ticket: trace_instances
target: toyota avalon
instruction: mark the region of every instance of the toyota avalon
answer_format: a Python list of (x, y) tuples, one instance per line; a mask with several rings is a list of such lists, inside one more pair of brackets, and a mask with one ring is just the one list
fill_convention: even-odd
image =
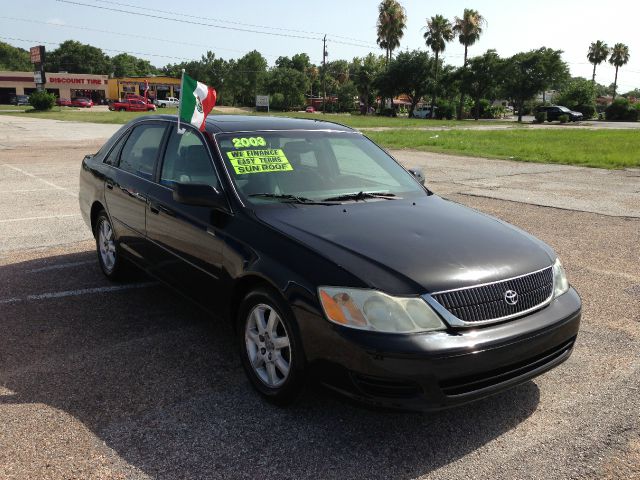
[(580, 322), (581, 303), (553, 249), (531, 235), (496, 218), (442, 198), (426, 188), (420, 170), (406, 169), (360, 132), (326, 121), (249, 116), (210, 116), (203, 133), (188, 126), (178, 132), (175, 115), (143, 116), (122, 127), (97, 153), (83, 158), (80, 179), (80, 209), (95, 237), (99, 266), (110, 280), (122, 279), (131, 263), (187, 295), (233, 325), (242, 364), (253, 387), (266, 398), (281, 405), (293, 400), (308, 377), (352, 398), (375, 405), (404, 409), (431, 410), (462, 404), (520, 384), (560, 364), (571, 355)]

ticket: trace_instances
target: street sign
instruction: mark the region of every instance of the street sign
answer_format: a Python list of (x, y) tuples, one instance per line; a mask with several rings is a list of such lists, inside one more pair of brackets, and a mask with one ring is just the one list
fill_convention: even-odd
[(269, 107), (269, 96), (267, 95), (257, 95), (256, 98), (256, 107)]
[(45, 84), (46, 82), (44, 73), (40, 71), (35, 71), (33, 75), (34, 75), (34, 83), (39, 84)]
[(40, 64), (44, 63), (45, 51), (45, 47), (43, 46), (35, 46), (30, 48), (30, 57), (31, 63), (36, 64)]

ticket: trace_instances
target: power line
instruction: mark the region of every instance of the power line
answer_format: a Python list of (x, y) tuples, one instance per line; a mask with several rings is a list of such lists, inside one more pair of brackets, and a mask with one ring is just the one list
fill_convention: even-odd
[[(227, 26), (195, 21), (176, 18), (171, 18), (146, 12), (138, 12), (111, 7), (98, 6), (70, 0), (55, 0), (59, 2), (110, 11), (132, 15), (142, 16), (146, 18), (152, 18), (188, 24), (228, 30), (267, 35), (272, 36), (310, 40), (321, 41), (323, 38), (294, 34), (280, 33), (263, 31), (246, 28), (234, 27)], [(336, 40), (332, 40), (333, 43), (348, 45), (363, 48), (371, 48), (371, 46)]]
[[(208, 45), (185, 42), (171, 39), (145, 36), (131, 33), (125, 33), (99, 29), (81, 26), (65, 24), (21, 18), (2, 16), (0, 16), (0, 19), (4, 19), (51, 26), (89, 31), (129, 37), (156, 41), (174, 44), (180, 44), (189, 46), (193, 46), (205, 48), (212, 48)], [(226, 50), (241, 53), (246, 53), (241, 50), (217, 47), (218, 50)], [(265, 56), (276, 58), (280, 56), (269, 54), (262, 54)]]
[[(196, 15), (191, 15), (178, 12), (163, 10), (154, 8), (154, 11), (157, 12), (189, 18), (194, 18), (204, 20), (208, 20), (221, 23), (225, 23), (249, 27), (260, 28), (270, 30), (294, 32), (295, 33), (303, 33), (323, 36), (324, 33), (305, 30), (299, 30), (281, 27), (277, 27), (266, 25), (259, 25), (240, 22), (231, 20), (200, 16)], [(134, 8), (139, 8), (139, 6), (118, 2), (114, 2), (110, 0), (93, 0), (94, 2), (127, 7)], [(331, 34), (334, 38), (339, 38), (347, 40), (352, 40), (361, 43), (367, 43), (359, 39), (339, 35)]]

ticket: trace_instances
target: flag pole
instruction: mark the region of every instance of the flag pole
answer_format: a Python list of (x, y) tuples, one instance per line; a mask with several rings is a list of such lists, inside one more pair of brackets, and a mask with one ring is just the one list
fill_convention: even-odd
[(185, 69), (182, 69), (181, 77), (180, 90), (180, 95), (178, 109), (178, 110), (177, 133), (181, 135), (186, 131), (186, 129), (182, 129), (180, 125), (180, 120), (181, 106), (184, 93), (184, 89), (183, 87), (184, 81)]

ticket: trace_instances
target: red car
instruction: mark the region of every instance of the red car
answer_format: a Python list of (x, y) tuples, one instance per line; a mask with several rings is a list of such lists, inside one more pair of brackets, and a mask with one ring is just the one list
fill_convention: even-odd
[(56, 105), (61, 106), (73, 106), (72, 103), (73, 102), (69, 99), (57, 98), (56, 101)]
[(87, 98), (81, 97), (76, 97), (78, 98), (73, 98), (71, 101), (71, 106), (85, 108), (89, 108), (93, 106), (93, 101)]
[(109, 109), (113, 111), (147, 111), (156, 110), (156, 105), (146, 103), (142, 100), (132, 99), (126, 99), (121, 101), (117, 101), (110, 104)]
[(312, 106), (307, 106), (305, 110), (306, 113), (315, 113), (315, 108)]
[(125, 100), (138, 100), (142, 101), (146, 103), (153, 103), (153, 101), (149, 98), (145, 99), (145, 97), (140, 95), (134, 94), (126, 94), (125, 96)]

